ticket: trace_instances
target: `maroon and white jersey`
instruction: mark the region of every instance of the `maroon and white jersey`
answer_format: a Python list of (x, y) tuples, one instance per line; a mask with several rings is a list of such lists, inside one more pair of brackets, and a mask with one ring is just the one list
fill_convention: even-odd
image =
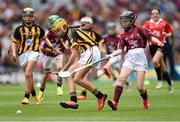
[[(60, 51), (64, 53), (66, 49), (65, 48), (62, 42), (62, 38), (58, 36), (56, 36), (56, 35), (51, 32), (53, 31), (48, 30), (46, 33), (45, 38), (48, 38), (52, 44), (54, 46), (52, 47), (56, 49), (59, 48), (60, 50)], [(58, 56), (54, 54), (54, 53), (42, 51), (43, 53), (44, 54), (48, 56), (54, 57)], [(48, 46), (44, 41), (42, 44), (42, 48), (48, 48)]]
[(145, 48), (147, 44), (147, 40), (151, 39), (151, 32), (147, 29), (146, 28), (134, 25), (133, 28), (127, 31), (123, 32), (120, 36), (120, 44), (119, 48), (123, 50), (125, 46), (128, 49), (126, 50), (130, 50), (136, 48)]
[(105, 35), (104, 38), (104, 42), (107, 53), (108, 54), (110, 54), (114, 51), (118, 49), (119, 41), (120, 43), (120, 36), (119, 36), (115, 34), (116, 35)]

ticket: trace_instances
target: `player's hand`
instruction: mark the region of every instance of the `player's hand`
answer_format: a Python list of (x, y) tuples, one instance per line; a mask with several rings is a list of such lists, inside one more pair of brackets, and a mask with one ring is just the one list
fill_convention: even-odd
[(163, 30), (162, 35), (166, 37), (167, 33), (164, 31)]
[(105, 58), (108, 59), (112, 58), (114, 56), (110, 55), (106, 55)]
[(10, 55), (9, 54), (10, 59), (14, 62), (17, 63), (18, 62), (16, 56)]
[(58, 49), (55, 49), (55, 54), (57, 55), (62, 54), (62, 51), (61, 53), (60, 48), (56, 48)]
[(159, 46), (163, 47), (164, 45), (164, 43), (160, 42), (159, 41), (158, 46)]

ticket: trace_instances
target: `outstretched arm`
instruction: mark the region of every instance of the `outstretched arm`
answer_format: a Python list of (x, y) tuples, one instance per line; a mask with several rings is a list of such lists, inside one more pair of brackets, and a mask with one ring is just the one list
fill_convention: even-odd
[(76, 58), (77, 58), (78, 54), (76, 47), (75, 45), (72, 49), (71, 47), (71, 55), (68, 61), (62, 70), (63, 71), (67, 71), (71, 65), (72, 65)]
[(163, 46), (165, 45), (156, 38), (152, 36), (151, 37), (151, 41), (153, 41), (153, 42), (158, 44), (158, 46)]
[(122, 51), (123, 50), (119, 49), (117, 50), (112, 53), (106, 56), (109, 58), (119, 55), (123, 54), (122, 53)]

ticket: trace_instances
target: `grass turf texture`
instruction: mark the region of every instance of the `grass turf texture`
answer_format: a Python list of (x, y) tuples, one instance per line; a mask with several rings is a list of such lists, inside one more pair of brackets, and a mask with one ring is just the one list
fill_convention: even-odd
[[(130, 92), (124, 91), (122, 95), (120, 103), (117, 111), (112, 111), (108, 106), (106, 102), (105, 106), (101, 112), (96, 110), (97, 105), (96, 98), (88, 92), (88, 99), (85, 101), (79, 101), (79, 109), (77, 110), (68, 109), (64, 109), (59, 106), (59, 101), (64, 101), (69, 99), (69, 95), (67, 91), (67, 86), (64, 87), (64, 92), (63, 96), (56, 96), (56, 85), (48, 82), (45, 94), (45, 98), (43, 104), (39, 106), (35, 105), (31, 98), (30, 105), (21, 105), (20, 103), (23, 97), (23, 85), (0, 85), (0, 121), (6, 121), (4, 120), (13, 121), (43, 121), (41, 120), (50, 121), (50, 120), (57, 121), (104, 121), (127, 120), (136, 120), (140, 121), (151, 120), (155, 120), (159, 121), (164, 120), (180, 120), (180, 82), (176, 82), (174, 85), (175, 91), (173, 95), (168, 94), (167, 84), (164, 82), (163, 87), (160, 91), (155, 89), (155, 83), (151, 83), (151, 84), (147, 86), (148, 92), (150, 96), (150, 107), (147, 111), (143, 109), (143, 105), (141, 97), (137, 91), (135, 86), (135, 82), (132, 83), (132, 88)], [(114, 92), (114, 88), (112, 86), (112, 82), (106, 82), (93, 82), (97, 87), (108, 94), (108, 99), (113, 97)], [(21, 110), (23, 114), (17, 114), (16, 111)], [(80, 88), (78, 86), (78, 92), (80, 92)]]

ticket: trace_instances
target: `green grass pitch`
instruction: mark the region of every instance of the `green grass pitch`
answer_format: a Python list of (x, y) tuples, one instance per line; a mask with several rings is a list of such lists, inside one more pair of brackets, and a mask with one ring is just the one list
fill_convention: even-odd
[[(142, 99), (136, 89), (135, 82), (132, 83), (132, 88), (130, 92), (124, 91), (121, 98), (117, 111), (113, 111), (108, 107), (106, 103), (102, 111), (97, 111), (97, 105), (96, 98), (88, 92), (88, 99), (84, 101), (79, 101), (79, 109), (75, 110), (69, 109), (64, 109), (59, 106), (59, 101), (64, 101), (69, 99), (69, 96), (66, 84), (64, 87), (64, 92), (63, 96), (56, 96), (56, 85), (48, 82), (45, 94), (45, 98), (43, 104), (39, 106), (35, 105), (31, 98), (30, 105), (21, 105), (20, 103), (23, 97), (23, 85), (0, 85), (0, 121), (49, 121), (102, 121), (133, 120), (144, 121), (148, 120), (153, 121), (153, 120), (160, 121), (168, 120), (172, 121), (173, 120), (180, 121), (180, 82), (175, 82), (174, 85), (175, 91), (173, 95), (168, 94), (167, 84), (164, 82), (162, 90), (156, 90), (155, 87), (156, 84), (152, 82), (147, 86), (148, 93), (150, 97), (150, 107), (147, 111), (143, 109)], [(100, 81), (96, 82), (93, 82), (97, 87), (108, 94), (108, 99), (112, 98), (114, 93), (114, 89), (112, 86), (112, 82), (108, 81), (105, 82)], [(16, 111), (21, 110), (23, 114), (17, 114)], [(79, 86), (77, 91), (80, 92)]]

